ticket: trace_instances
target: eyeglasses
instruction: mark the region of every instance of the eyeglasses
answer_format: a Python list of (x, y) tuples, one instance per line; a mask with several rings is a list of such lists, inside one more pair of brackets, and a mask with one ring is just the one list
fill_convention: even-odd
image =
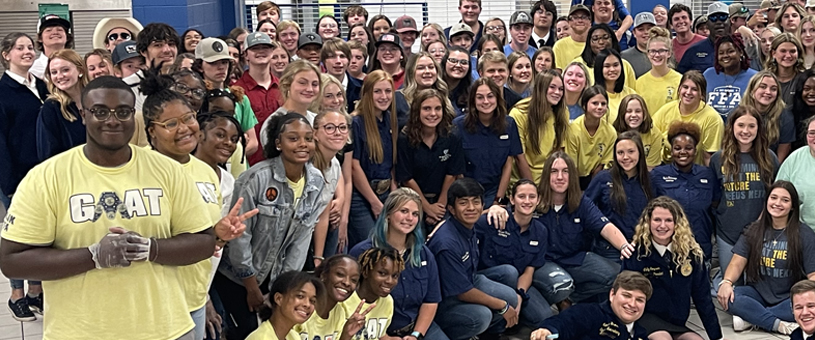
[(712, 14), (708, 16), (709, 21), (713, 22), (720, 21), (727, 21), (729, 16), (730, 15), (722, 13), (718, 13), (716, 14)]
[(136, 111), (135, 108), (129, 107), (122, 107), (114, 109), (105, 108), (99, 107), (93, 107), (89, 109), (82, 109), (93, 115), (96, 120), (101, 121), (107, 121), (112, 115), (121, 122), (127, 121), (131, 119)]
[(182, 116), (169, 119), (163, 122), (151, 122), (162, 127), (169, 131), (174, 131), (182, 124), (189, 126), (196, 122), (196, 112), (190, 112)]
[(648, 50), (647, 52), (651, 55), (660, 55), (668, 53), (670, 51), (667, 49), (657, 49), (653, 50)]
[(430, 48), (432, 49), (428, 49), (428, 52), (432, 54), (439, 53), (446, 53), (446, 49), (442, 48)]
[(108, 36), (108, 40), (110, 41), (114, 41), (118, 40), (121, 37), (122, 40), (130, 40), (132, 34), (124, 32), (122, 33), (113, 33)]
[(333, 125), (335, 124), (327, 124), (321, 127), (329, 134), (333, 134), (338, 131), (342, 134), (343, 134), (347, 133), (349, 128), (347, 124)]
[(600, 36), (592, 36), (591, 39), (592, 42), (598, 42), (604, 40), (610, 40), (610, 35), (604, 35)]
[(454, 65), (458, 64), (458, 65), (462, 66), (466, 66), (469, 64), (469, 60), (465, 59), (459, 59), (449, 58), (451, 59), (447, 59), (447, 62)]
[(582, 20), (589, 20), (589, 16), (583, 15), (571, 15), (573, 16), (569, 16), (569, 20), (577, 21)]
[(180, 83), (174, 83), (171, 89), (180, 94), (186, 94), (191, 92), (193, 96), (197, 99), (203, 99), (206, 94), (206, 90), (202, 89), (197, 89), (199, 88), (194, 89), (184, 84)]
[(320, 27), (325, 28), (337, 28), (338, 26), (337, 24), (333, 23), (323, 23), (325, 24), (320, 24)]
[(502, 26), (486, 26), (486, 28), (485, 28), (487, 32), (500, 31), (505, 31), (505, 28)]

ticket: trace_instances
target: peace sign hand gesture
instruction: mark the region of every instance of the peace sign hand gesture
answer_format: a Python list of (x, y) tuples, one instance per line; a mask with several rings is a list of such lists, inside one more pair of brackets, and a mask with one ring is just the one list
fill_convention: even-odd
[(358, 306), (353, 314), (349, 316), (343, 328), (342, 333), (340, 340), (349, 340), (361, 330), (365, 325), (366, 316), (376, 305), (375, 303), (371, 305), (361, 313), (360, 312), (366, 301), (363, 299)]
[(240, 209), (243, 202), (244, 198), (240, 197), (230, 211), (228, 215), (224, 216), (214, 227), (216, 236), (223, 241), (229, 241), (237, 238), (241, 236), (245, 230), (247, 226), (242, 222), (254, 216), (258, 213), (258, 209), (251, 210), (243, 214), (239, 215)]

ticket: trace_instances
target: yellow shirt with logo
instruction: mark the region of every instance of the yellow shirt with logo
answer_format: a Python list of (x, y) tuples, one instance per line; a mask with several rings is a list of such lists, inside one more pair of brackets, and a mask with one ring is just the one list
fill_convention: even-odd
[(553, 50), (555, 57), (556, 67), (562, 70), (564, 70), (569, 63), (580, 56), (585, 47), (586, 42), (576, 42), (570, 37), (566, 37), (559, 40), (553, 45)]
[[(191, 155), (190, 161), (182, 165), (184, 170), (194, 182), (203, 201), (206, 205), (210, 220), (210, 225), (213, 226), (221, 219), (221, 204), (222, 200), (219, 180), (213, 169), (207, 164)], [(212, 270), (212, 258), (187, 266), (179, 267), (179, 275), (185, 292), (185, 296), (190, 312), (195, 311), (201, 308), (206, 304), (210, 279), (210, 274)]]
[(338, 340), (345, 325), (348, 316), (342, 303), (337, 303), (334, 308), (330, 311), (327, 319), (321, 318), (315, 311), (305, 323), (294, 326), (293, 330), (298, 334), (298, 340), (311, 340), (315, 339), (328, 340)]
[[(274, 328), (270, 321), (263, 321), (256, 330), (250, 333), (246, 340), (281, 340), (277, 336)], [(284, 340), (301, 340), (300, 336), (292, 329), (287, 334)]]
[[(636, 88), (636, 84), (637, 80), (635, 71), (628, 61), (623, 59), (622, 64), (623, 71), (625, 75), (625, 79), (624, 86), (629, 87), (633, 89)], [(578, 57), (572, 60), (572, 62), (578, 62), (582, 64), (586, 65), (589, 73), (587, 76), (587, 84), (591, 85), (595, 85), (594, 74), (594, 69), (593, 65), (587, 65), (583, 60), (582, 56), (578, 56)], [(605, 86), (605, 84), (601, 84), (599, 85)], [(565, 64), (568, 65), (569, 63)]]
[[(125, 165), (113, 169), (92, 164), (85, 156), (81, 145), (45, 161), (32, 169), (20, 184), (3, 226), (2, 238), (29, 245), (50, 247), (61, 250), (86, 248), (96, 243), (109, 233), (108, 228), (119, 226), (149, 238), (166, 239), (185, 233), (197, 233), (211, 227), (211, 219), (196, 187), (178, 163), (153, 151), (131, 146), (132, 157)], [(47, 295), (43, 332), (43, 339), (176, 339), (191, 330), (193, 326), (176, 266), (169, 266), (146, 261), (133, 263), (127, 268), (94, 269), (71, 277), (42, 282)]]
[[(555, 120), (553, 115), (549, 117), (540, 128), (539, 137), (539, 144), (540, 154), (534, 154), (531, 149), (533, 146), (529, 144), (527, 137), (528, 135), (527, 116), (529, 109), (531, 98), (525, 98), (518, 102), (514, 108), (510, 111), (510, 116), (515, 120), (523, 149), (524, 155), (529, 165), (535, 183), (539, 183), (544, 164), (548, 156), (553, 150), (555, 142)], [(521, 177), (516, 164), (513, 168), (510, 184), (514, 183)], [(564, 111), (565, 118), (568, 122), (568, 113)], [(564, 135), (563, 139), (565, 144), (566, 137)]]
[(646, 156), (646, 162), (649, 167), (655, 167), (661, 165), (663, 160), (662, 157), (662, 151), (665, 147), (665, 138), (662, 132), (656, 126), (652, 126), (651, 130), (647, 133), (641, 135), (642, 140)]
[(245, 171), (249, 168), (249, 164), (247, 160), (245, 155), (243, 155), (244, 151), (243, 147), (241, 143), (237, 143), (237, 148), (228, 159), (227, 163), (229, 171), (236, 180), (244, 171)]
[(624, 86), (622, 91), (618, 93), (607, 93), (609, 98), (608, 103), (608, 111), (604, 118), (608, 122), (613, 125), (619, 113), (619, 109), (622, 99), (628, 95), (633, 94), (637, 94), (637, 92), (628, 86)]
[(652, 75), (650, 71), (645, 73), (641, 77), (637, 79), (636, 86), (636, 90), (639, 95), (643, 97), (649, 112), (652, 115), (668, 102), (675, 100), (678, 96), (678, 90), (682, 75), (676, 71), (671, 69), (667, 75), (658, 78)]
[(566, 145), (566, 153), (573, 158), (578, 169), (578, 174), (580, 177), (589, 176), (597, 166), (602, 164), (604, 167), (612, 161), (614, 141), (616, 141), (617, 133), (613, 126), (602, 119), (598, 128), (594, 135), (590, 135), (584, 124), (585, 118), (585, 114), (574, 120), (569, 127), (568, 141)]
[(666, 162), (670, 162), (670, 141), (667, 141), (667, 135), (670, 124), (676, 121), (692, 122), (698, 125), (701, 130), (701, 139), (697, 148), (695, 163), (704, 165), (704, 152), (714, 153), (720, 149), (724, 131), (724, 125), (720, 115), (712, 108), (702, 101), (694, 112), (688, 115), (681, 115), (678, 101), (673, 101), (666, 104), (658, 111), (652, 115), (654, 125), (662, 132), (666, 139), (667, 153), (664, 157)]
[[(391, 323), (393, 312), (393, 298), (389, 295), (385, 298), (380, 297), (374, 302), (376, 305), (366, 316), (365, 326), (351, 340), (378, 339), (386, 334), (386, 331)], [(348, 316), (353, 315), (362, 300), (355, 291), (346, 301), (340, 303)], [(362, 307), (360, 311), (366, 310), (370, 305), (367, 301)]]

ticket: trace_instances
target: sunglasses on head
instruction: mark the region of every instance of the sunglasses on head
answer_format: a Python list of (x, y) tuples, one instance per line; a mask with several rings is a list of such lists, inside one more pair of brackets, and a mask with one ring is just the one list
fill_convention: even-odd
[(720, 21), (727, 21), (727, 20), (729, 16), (728, 14), (720, 13), (715, 13), (717, 14), (712, 14), (708, 16), (709, 21), (713, 22)]
[(120, 36), (122, 40), (129, 40), (131, 37), (131, 35), (132, 34), (124, 32), (126, 33), (114, 33), (109, 35), (108, 38), (109, 41), (114, 41), (119, 39)]

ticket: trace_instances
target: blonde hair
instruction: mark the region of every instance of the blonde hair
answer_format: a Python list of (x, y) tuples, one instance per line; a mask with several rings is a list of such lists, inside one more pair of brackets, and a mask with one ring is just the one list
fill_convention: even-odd
[[(337, 85), (340, 90), (342, 94), (343, 98), (346, 98), (346, 91), (343, 87), (341, 82), (335, 77), (329, 74), (324, 73), (320, 73), (319, 75), (321, 82), (319, 95), (318, 99), (312, 102), (308, 109), (310, 111), (315, 112), (319, 112), (323, 111), (322, 105), (322, 98), (325, 96), (328, 85), (333, 84)], [(347, 114), (346, 105), (342, 105), (338, 111), (343, 114)]]
[(55, 86), (50, 74), (50, 64), (56, 59), (62, 59), (74, 65), (77, 69), (79, 78), (76, 84), (81, 92), (88, 83), (87, 69), (83, 59), (80, 55), (71, 49), (61, 49), (51, 54), (48, 64), (45, 70), (45, 77), (47, 81), (47, 86), (50, 94), (48, 98), (56, 101), (60, 104), (60, 108), (63, 118), (70, 122), (75, 122), (78, 118), (69, 111), (69, 106), (74, 100), (64, 91)]
[[(347, 113), (336, 110), (323, 110), (316, 115), (313, 121), (313, 128), (315, 131), (320, 128), (323, 119), (327, 114), (336, 113), (344, 118), (348, 127), (348, 135), (349, 139), (346, 143), (350, 142), (351, 134), (352, 117)], [(323, 172), (328, 169), (330, 165), (330, 161), (326, 161), (323, 155), (323, 151), (320, 142), (315, 143), (315, 149), (312, 158), (312, 163), (315, 167)], [(329, 75), (329, 77), (337, 79), (332, 76)]]
[(772, 57), (773, 52), (783, 43), (792, 43), (797, 49), (797, 53), (798, 55), (796, 63), (794, 67), (796, 73), (800, 73), (805, 70), (804, 61), (804, 51), (801, 42), (792, 34), (788, 32), (784, 32), (774, 38), (771, 45), (769, 58), (765, 62), (765, 69), (770, 71), (774, 74), (777, 74), (779, 65)]
[(636, 253), (638, 260), (642, 257), (647, 257), (651, 255), (652, 237), (650, 227), (650, 222), (655, 208), (662, 208), (668, 210), (672, 215), (674, 222), (674, 233), (671, 238), (673, 258), (673, 263), (678, 267), (691, 260), (695, 260), (702, 264), (704, 253), (695, 239), (687, 217), (681, 205), (675, 200), (666, 196), (660, 196), (650, 201), (643, 211), (635, 228), (635, 233), (632, 243), (638, 245)]
[[(437, 33), (439, 37), (439, 41), (443, 42), (445, 46), (448, 44), (447, 38), (444, 32), (444, 29), (439, 24), (435, 23), (429, 23), (422, 27), (419, 37), (421, 38), (421, 33), (426, 29), (430, 28), (434, 29)], [(427, 47), (430, 43), (425, 44), (422, 40), (421, 45), (421, 51), (426, 51)]]
[(295, 28), (298, 33), (298, 34), (302, 34), (302, 32), (299, 24), (296, 22), (289, 20), (283, 20), (278, 23), (277, 28), (277, 32), (280, 32), (290, 28)]
[(317, 66), (308, 61), (301, 59), (291, 62), (285, 69), (279, 82), (280, 92), (284, 102), (289, 99), (288, 93), (296, 75), (302, 72), (312, 71), (317, 75), (321, 83), (320, 85), (322, 90), (322, 78), (320, 77), (321, 73)]
[[(361, 97), (355, 111), (352, 115), (362, 117), (366, 136), (366, 142), (370, 160), (375, 163), (382, 163), (384, 160), (384, 152), (376, 120), (376, 114), (378, 110), (375, 105), (374, 100), (373, 91), (376, 84), (382, 81), (388, 82), (395, 93), (393, 78), (383, 70), (375, 70), (367, 75), (363, 83), (361, 90)], [(391, 99), (390, 115), (391, 133), (393, 150), (392, 151), (393, 162), (395, 165), (396, 159), (396, 147), (398, 128), (397, 123), (395, 101), (395, 96)], [(384, 112), (380, 111), (383, 115), (384, 120)]]
[(768, 70), (763, 70), (754, 75), (750, 80), (746, 89), (745, 94), (742, 98), (741, 105), (749, 106), (758, 110), (757, 102), (753, 95), (756, 90), (763, 79), (768, 77), (774, 80), (778, 87), (779, 93), (773, 103), (769, 108), (767, 112), (759, 112), (764, 122), (766, 129), (767, 137), (770, 145), (774, 144), (778, 141), (780, 133), (780, 118), (786, 105), (780, 93), (781, 85), (776, 75)]
[[(449, 93), (448, 87), (442, 76), (442, 68), (428, 52), (419, 52), (410, 57), (406, 66), (404, 85), (403, 89), (399, 90), (404, 96), (409, 106), (412, 102), (415, 95), (418, 91), (418, 84), (415, 78), (415, 74), (418, 62), (422, 58), (428, 58), (433, 64), (436, 70), (437, 75), (436, 80), (430, 88), (435, 89), (445, 94)], [(447, 96), (445, 96), (448, 107), (452, 109), (452, 105)]]

